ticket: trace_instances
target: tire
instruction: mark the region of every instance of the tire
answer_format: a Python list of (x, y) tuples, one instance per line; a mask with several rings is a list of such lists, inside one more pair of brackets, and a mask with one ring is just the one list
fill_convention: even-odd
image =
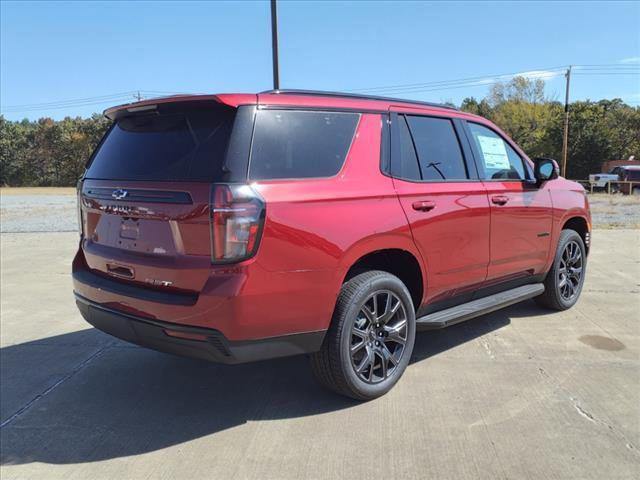
[(534, 299), (541, 306), (560, 311), (571, 308), (578, 300), (584, 283), (586, 268), (586, 250), (581, 236), (574, 230), (566, 229), (561, 232), (553, 264), (544, 281), (545, 292)]
[(321, 385), (342, 395), (358, 400), (369, 400), (382, 396), (392, 388), (402, 375), (410, 360), (415, 340), (415, 313), (410, 294), (403, 282), (393, 275), (382, 271), (368, 271), (352, 278), (342, 286), (335, 308), (331, 324), (325, 337), (321, 350), (311, 355), (311, 369)]
[(613, 184), (609, 182), (608, 181), (604, 188), (604, 191), (612, 193), (612, 194), (621, 192), (620, 191), (620, 187), (619, 184)]

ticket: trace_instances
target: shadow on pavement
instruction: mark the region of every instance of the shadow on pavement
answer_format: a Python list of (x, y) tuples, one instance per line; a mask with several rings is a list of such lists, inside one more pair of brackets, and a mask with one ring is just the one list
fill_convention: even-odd
[[(249, 422), (304, 417), (354, 407), (359, 403), (325, 391), (314, 382), (306, 358), (298, 357), (234, 366), (224, 366), (166, 355), (118, 342), (110, 342), (109, 337), (95, 330), (84, 330), (0, 349), (3, 373), (16, 371), (35, 362), (43, 345), (62, 353), (92, 341), (99, 353), (79, 369), (75, 363), (66, 365), (67, 378), (1, 429), (1, 460), (2, 465), (41, 462), (52, 464), (85, 463), (130, 456), (154, 451), (211, 435)], [(508, 325), (511, 317), (544, 313), (531, 302), (438, 331), (418, 333), (412, 363), (418, 362)], [(43, 363), (41, 369), (27, 368), (19, 375), (3, 375), (9, 382), (3, 382), (1, 390), (2, 401), (17, 404), (15, 396), (24, 395), (24, 383), (37, 381), (40, 393), (50, 387), (39, 378), (55, 383), (55, 371), (46, 377), (48, 365)], [(31, 398), (19, 398), (21, 406), (30, 402)]]

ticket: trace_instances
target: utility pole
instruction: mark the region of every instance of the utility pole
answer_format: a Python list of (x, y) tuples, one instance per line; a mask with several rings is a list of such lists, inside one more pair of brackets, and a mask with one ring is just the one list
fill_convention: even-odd
[(273, 87), (276, 91), (280, 88), (279, 75), (278, 48), (277, 16), (277, 11), (276, 0), (270, 0), (271, 12), (271, 22), (272, 44), (272, 51), (273, 73)]
[(562, 155), (562, 174), (566, 179), (567, 173), (568, 140), (569, 120), (569, 97), (570, 85), (571, 71), (572, 67), (570, 64), (565, 75), (566, 79), (566, 86), (565, 101), (564, 120), (563, 140)]

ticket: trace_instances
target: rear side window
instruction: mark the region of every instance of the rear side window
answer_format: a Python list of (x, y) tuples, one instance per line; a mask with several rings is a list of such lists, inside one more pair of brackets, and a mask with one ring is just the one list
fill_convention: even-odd
[(249, 177), (254, 180), (282, 179), (328, 177), (336, 175), (342, 167), (352, 141), (359, 118), (359, 113), (272, 110), (261, 110), (257, 112), (250, 162)]
[(467, 122), (474, 141), (476, 149), (479, 153), (480, 159), (480, 166), (479, 164), (481, 178), (488, 180), (524, 180), (526, 176), (523, 160), (515, 150), (500, 136), (492, 130), (476, 123)]
[(459, 142), (451, 120), (447, 119), (421, 116), (406, 116), (416, 150), (423, 181), (465, 180), (468, 178), (465, 163)]
[(394, 177), (403, 179), (420, 181), (422, 179), (419, 168), (418, 161), (413, 142), (405, 117), (399, 114), (397, 122), (398, 124), (399, 148), (399, 162), (393, 162), (392, 173)]
[(179, 181), (214, 181), (222, 176), (224, 157), (235, 114), (235, 109), (218, 104), (208, 103), (187, 108), (176, 105), (159, 106), (157, 111), (122, 118), (116, 121), (95, 154), (86, 174), (86, 178), (120, 180)]

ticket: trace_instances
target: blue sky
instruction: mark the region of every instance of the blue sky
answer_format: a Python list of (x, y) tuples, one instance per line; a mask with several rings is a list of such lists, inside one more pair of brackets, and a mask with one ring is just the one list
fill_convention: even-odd
[[(546, 78), (548, 95), (563, 100), (564, 80), (558, 67), (573, 65), (616, 65), (576, 70), (572, 80), (571, 99), (596, 99), (620, 97), (636, 106), (640, 104), (640, 2), (487, 2), (352, 2), (280, 2), (279, 8), (281, 87), (335, 90), (362, 90), (374, 87), (390, 87), (368, 92), (426, 100), (459, 102), (466, 96), (484, 97), (492, 81), (509, 78), (496, 75), (529, 72), (532, 77)], [(130, 92), (139, 90), (148, 97), (163, 92), (255, 92), (272, 87), (269, 2), (40, 2), (1, 2), (0, 97), (3, 115), (10, 119), (87, 115), (133, 98)], [(435, 84), (434, 82), (473, 78), (458, 84)], [(72, 100), (76, 102), (40, 105)]]

